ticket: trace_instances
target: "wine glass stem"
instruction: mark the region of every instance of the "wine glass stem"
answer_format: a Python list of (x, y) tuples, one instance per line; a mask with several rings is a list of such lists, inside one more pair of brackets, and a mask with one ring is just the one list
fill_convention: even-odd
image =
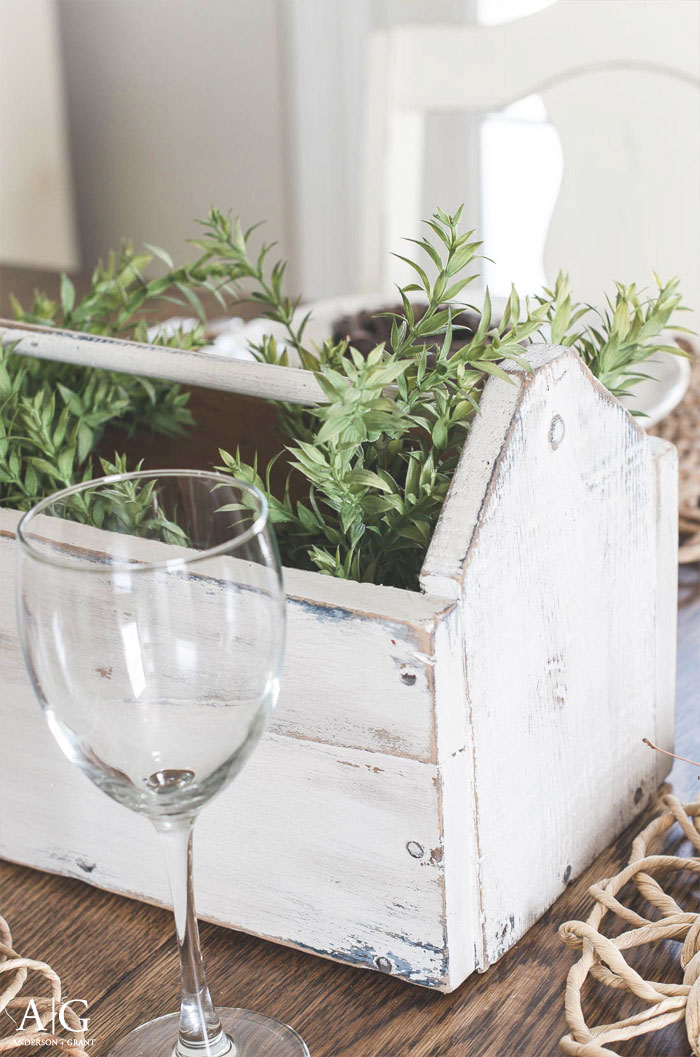
[(207, 986), (200, 946), (197, 920), (194, 901), (192, 871), (193, 818), (182, 821), (170, 821), (165, 825), (157, 825), (171, 890), (180, 957), (182, 995), (178, 1041), (172, 1057), (235, 1057), (235, 1047), (230, 1039), (223, 1031)]

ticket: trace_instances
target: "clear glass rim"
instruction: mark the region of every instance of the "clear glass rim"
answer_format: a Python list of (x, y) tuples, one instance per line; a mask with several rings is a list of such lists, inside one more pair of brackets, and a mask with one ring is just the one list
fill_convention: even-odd
[[(17, 541), (34, 559), (46, 564), (79, 572), (105, 573), (106, 568), (122, 568), (134, 573), (188, 566), (237, 549), (261, 533), (267, 525), (269, 517), (269, 505), (263, 493), (253, 485), (228, 475), (202, 470), (175, 469), (143, 470), (104, 476), (80, 483), (59, 491), (41, 500), (22, 516), (17, 527)], [(103, 564), (88, 562), (81, 564), (45, 553), (42, 548), (35, 545), (26, 533), (34, 518), (48, 507), (72, 495), (100, 486), (133, 480), (165, 477), (184, 477), (210, 481), (239, 489), (254, 497), (260, 511), (253, 524), (238, 536), (188, 557), (176, 557), (155, 562), (111, 561), (107, 567)]]

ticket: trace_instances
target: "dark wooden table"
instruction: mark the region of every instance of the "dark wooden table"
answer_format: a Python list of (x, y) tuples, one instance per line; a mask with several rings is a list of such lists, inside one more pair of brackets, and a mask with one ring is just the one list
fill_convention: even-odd
[[(560, 942), (556, 929), (566, 919), (586, 917), (591, 908), (588, 885), (619, 870), (627, 858), (633, 833), (643, 825), (644, 817), (619, 838), (496, 966), (467, 980), (453, 995), (444, 996), (405, 984), (380, 974), (346, 967), (206, 923), (201, 929), (210, 985), (219, 1004), (249, 1007), (291, 1023), (305, 1037), (313, 1057), (554, 1057), (564, 1030), (563, 989), (572, 954)], [(89, 1000), (90, 1036), (95, 1037), (94, 1057), (106, 1057), (111, 1044), (140, 1022), (176, 1009), (179, 972), (170, 913), (91, 888), (83, 882), (56, 877), (7, 863), (0, 863), (0, 911), (11, 923), (16, 947), (23, 955), (48, 961), (61, 976), (66, 994)], [(695, 570), (686, 570), (682, 583), (679, 622), (677, 752), (700, 760), (700, 594)], [(674, 1025), (657, 1035), (618, 1046), (625, 1057), (686, 1057), (690, 1052), (683, 1025)], [(670, 781), (676, 796), (692, 800), (700, 790), (695, 770), (676, 763)], [(598, 1023), (620, 1016), (617, 995), (591, 990), (591, 1020)], [(680, 979), (672, 958), (658, 971), (651, 972), (648, 955), (634, 963), (652, 979)], [(698, 905), (700, 894), (687, 891), (685, 895)], [(153, 855), (159, 855), (154, 836)], [(7, 1028), (0, 1022), (0, 1038)]]

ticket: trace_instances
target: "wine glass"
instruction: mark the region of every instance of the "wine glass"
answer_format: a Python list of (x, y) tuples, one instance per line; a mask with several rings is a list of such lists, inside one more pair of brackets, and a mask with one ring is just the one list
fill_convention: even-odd
[(110, 797), (151, 820), (160, 836), (171, 889), (180, 956), (182, 990), (181, 1011), (138, 1026), (109, 1053), (113, 1057), (306, 1057), (309, 1049), (293, 1029), (261, 1014), (239, 1009), (215, 1009), (207, 987), (200, 950), (192, 883), (192, 833), (197, 814), (240, 770), (259, 739), (278, 693), (284, 643), (285, 603), (280, 564), (264, 496), (252, 486), (219, 474), (182, 469), (118, 474), (76, 485), (39, 502), (18, 524), (17, 618), (26, 665), (52, 734), (67, 757)]

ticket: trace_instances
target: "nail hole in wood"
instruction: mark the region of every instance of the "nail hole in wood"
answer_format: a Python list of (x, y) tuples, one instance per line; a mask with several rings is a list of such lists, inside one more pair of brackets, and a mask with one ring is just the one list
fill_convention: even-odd
[(406, 685), (411, 686), (415, 685), (417, 678), (416, 674), (408, 666), (404, 665), (401, 668), (401, 681)]
[(565, 433), (565, 425), (561, 416), (557, 414), (552, 418), (549, 431), (549, 443), (553, 450), (557, 450), (563, 440)]
[(375, 959), (375, 964), (378, 969), (383, 972), (387, 973), (391, 973), (393, 968), (391, 963), (388, 958), (380, 956)]
[(634, 796), (634, 804), (637, 805), (641, 800), (643, 796), (643, 789), (641, 786), (636, 789)]
[(96, 868), (96, 862), (90, 862), (80, 859), (76, 861), (78, 867), (82, 870), (87, 873), (92, 873)]
[(564, 884), (568, 884), (572, 873), (572, 867), (570, 863), (566, 868), (563, 875), (563, 880)]
[(417, 842), (413, 841), (409, 841), (406, 845), (407, 850), (412, 857), (419, 859), (425, 855), (425, 850), (423, 846)]

